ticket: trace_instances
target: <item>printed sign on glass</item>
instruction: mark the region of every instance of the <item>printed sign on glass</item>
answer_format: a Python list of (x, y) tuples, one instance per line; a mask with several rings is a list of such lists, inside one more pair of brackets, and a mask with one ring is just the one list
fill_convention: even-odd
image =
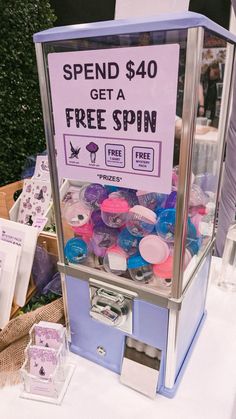
[(139, 47), (119, 48), (102, 50), (55, 53), (48, 54), (49, 71), (55, 129), (55, 139), (60, 177), (132, 188), (169, 193), (171, 188), (171, 177), (173, 154), (179, 51), (178, 44)]

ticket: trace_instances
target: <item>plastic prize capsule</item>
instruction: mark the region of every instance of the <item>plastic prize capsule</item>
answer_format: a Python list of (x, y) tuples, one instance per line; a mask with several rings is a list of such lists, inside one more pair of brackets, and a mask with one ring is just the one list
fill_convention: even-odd
[[(179, 176), (179, 167), (178, 165), (174, 167), (172, 171), (172, 188), (173, 190), (177, 190), (178, 186)], [(191, 174), (191, 184), (193, 184), (195, 179), (195, 176), (192, 172)]]
[(88, 249), (87, 245), (84, 240), (83, 240), (79, 238), (75, 237), (73, 238), (68, 240), (65, 246), (64, 253), (65, 251), (65, 256), (68, 262), (71, 263), (78, 264), (82, 262), (86, 259), (88, 253)]
[(84, 186), (86, 187), (81, 188), (80, 199), (82, 199), (86, 204), (95, 209), (95, 208), (99, 208), (100, 204), (108, 197), (108, 193), (105, 187), (100, 184), (94, 183), (93, 183), (89, 185)]
[(167, 196), (166, 194), (162, 194), (154, 192), (142, 191), (137, 191), (136, 196), (137, 194), (138, 200), (140, 205), (148, 208), (154, 211), (156, 208), (160, 208), (164, 207)]
[(141, 255), (138, 254), (131, 256), (128, 258), (127, 265), (131, 278), (135, 281), (139, 282), (146, 283), (150, 282), (153, 278), (153, 272), (152, 265), (150, 264), (141, 257)]
[(187, 238), (186, 241), (186, 248), (190, 253), (193, 256), (198, 253), (199, 250), (201, 245), (201, 238), (197, 238), (197, 237), (195, 238)]
[(173, 256), (171, 255), (169, 255), (165, 262), (158, 264), (154, 264), (153, 267), (153, 271), (156, 277), (161, 278), (167, 278), (172, 279), (173, 273)]
[(201, 235), (201, 233), (199, 229), (200, 224), (202, 219), (206, 213), (206, 212), (205, 208), (200, 208), (197, 212), (192, 215), (191, 216), (191, 222), (192, 222), (196, 229), (197, 235)]
[[(162, 284), (165, 286), (170, 286), (172, 281), (173, 275), (173, 263), (174, 259), (173, 258), (173, 254), (170, 254), (166, 260), (164, 262), (156, 264), (153, 265), (153, 271), (156, 278), (167, 279), (169, 280), (165, 282)], [(186, 268), (190, 261), (192, 257), (191, 252), (187, 249), (185, 249), (184, 264), (184, 269)]]
[(204, 206), (206, 205), (208, 201), (208, 197), (207, 196), (203, 191), (200, 186), (196, 185), (198, 184), (193, 184), (191, 187), (190, 193), (189, 206), (192, 207)]
[(155, 211), (155, 213), (157, 217), (158, 218), (161, 212), (165, 210), (165, 208), (156, 208)]
[(74, 202), (65, 204), (64, 210), (63, 211), (63, 215), (68, 224), (72, 226), (73, 227), (80, 227), (88, 223), (90, 219), (91, 213), (91, 209), (81, 201), (76, 201)]
[(207, 173), (202, 173), (195, 176), (194, 184), (196, 184), (201, 187), (201, 188), (205, 193), (210, 191), (211, 192), (216, 193), (217, 181), (217, 176), (212, 174), (213, 173), (209, 173), (205, 172)]
[(101, 210), (99, 209), (97, 209), (93, 211), (91, 215), (91, 221), (94, 226), (95, 226), (100, 223), (103, 222), (101, 216)]
[(172, 171), (172, 187), (175, 189), (177, 189), (178, 185), (179, 170), (179, 166), (175, 166)]
[(165, 207), (166, 209), (171, 208), (175, 208), (176, 206), (177, 197), (177, 193), (176, 191), (172, 191), (168, 196), (166, 199), (165, 203)]
[(158, 200), (158, 194), (154, 192), (141, 191), (137, 191), (136, 194), (137, 198), (138, 196), (138, 201), (140, 205), (148, 208), (152, 210), (155, 210), (156, 206), (157, 208)]
[(104, 186), (107, 191), (108, 195), (112, 193), (113, 192), (115, 192), (119, 190), (120, 189), (116, 186), (108, 185), (106, 185)]
[(99, 257), (104, 257), (105, 254), (107, 249), (116, 243), (118, 234), (118, 230), (109, 227), (102, 222), (101, 222), (94, 227), (93, 234), (91, 241), (91, 242), (95, 255)]
[(117, 246), (113, 246), (109, 248), (106, 251), (103, 261), (103, 266), (105, 270), (106, 271), (117, 275), (121, 275), (125, 273), (127, 269), (127, 255), (124, 251), (124, 250)]
[(211, 202), (208, 202), (207, 206), (206, 204), (206, 212), (202, 218), (198, 226), (200, 234), (203, 236), (208, 237), (212, 236), (214, 228), (214, 224), (215, 208), (215, 203)]
[(155, 213), (151, 210), (148, 208), (138, 205), (137, 205), (130, 209), (127, 219), (126, 226), (129, 232), (133, 235), (139, 237), (143, 237), (151, 233), (153, 230), (155, 226), (157, 218)]
[(122, 188), (118, 190), (109, 194), (109, 198), (120, 198), (125, 199), (128, 203), (130, 208), (138, 204), (138, 199), (136, 195), (136, 191), (131, 189), (128, 189)]
[(138, 252), (138, 247), (140, 240), (140, 238), (134, 236), (129, 232), (127, 228), (124, 228), (120, 233), (118, 236), (117, 244), (130, 256)]
[(175, 209), (166, 209), (159, 214), (156, 225), (156, 231), (158, 235), (166, 241), (169, 242), (173, 242), (174, 240), (175, 227), (176, 217), (176, 213)]
[(89, 242), (93, 234), (93, 228), (91, 224), (92, 223), (87, 223), (80, 227), (72, 227), (73, 230), (76, 235), (81, 237), (85, 242)]
[(163, 263), (166, 261), (170, 253), (170, 249), (167, 243), (159, 237), (155, 235), (152, 234), (145, 237), (140, 241), (139, 248), (140, 253), (143, 259), (152, 264)]
[[(174, 209), (167, 209), (163, 211), (162, 211), (158, 217), (156, 225), (156, 230), (157, 234), (167, 242), (173, 242), (174, 240), (175, 231), (176, 215), (176, 210)], [(192, 238), (196, 238), (197, 236), (196, 228), (195, 227), (190, 220), (190, 218), (188, 218), (187, 225), (187, 237)]]
[(108, 226), (114, 228), (119, 228), (123, 226), (126, 222), (127, 216), (129, 210), (129, 206), (128, 202), (124, 199), (120, 198), (107, 198), (102, 202), (101, 207), (101, 216), (104, 223)]
[[(188, 213), (191, 218), (192, 221), (195, 215), (199, 215), (204, 216), (206, 213), (206, 207), (202, 205), (198, 205), (200, 206), (190, 207), (189, 206), (189, 210)], [(193, 220), (192, 222), (194, 223)]]
[(157, 205), (155, 209), (155, 211), (159, 209), (165, 208), (165, 206), (166, 200), (168, 196), (169, 195), (165, 194), (158, 193), (157, 196)]

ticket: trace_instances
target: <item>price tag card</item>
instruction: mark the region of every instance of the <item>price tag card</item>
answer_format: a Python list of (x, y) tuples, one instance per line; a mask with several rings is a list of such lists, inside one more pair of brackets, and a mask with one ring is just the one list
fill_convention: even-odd
[(49, 75), (52, 99), (59, 178), (79, 179), (85, 182), (96, 182), (123, 187), (135, 188), (162, 193), (170, 193), (172, 170), (175, 123), (179, 52), (179, 44), (166, 44), (96, 50), (55, 53), (48, 54)]
[(38, 229), (38, 233), (41, 233), (43, 230), (48, 221), (48, 218), (46, 217), (35, 217), (35, 219), (32, 226)]

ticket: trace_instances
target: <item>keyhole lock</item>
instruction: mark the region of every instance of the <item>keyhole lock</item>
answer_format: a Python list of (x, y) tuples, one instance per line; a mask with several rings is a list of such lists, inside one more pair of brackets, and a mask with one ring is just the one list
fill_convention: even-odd
[(105, 356), (106, 355), (106, 351), (102, 346), (98, 346), (97, 349), (97, 353), (101, 356)]

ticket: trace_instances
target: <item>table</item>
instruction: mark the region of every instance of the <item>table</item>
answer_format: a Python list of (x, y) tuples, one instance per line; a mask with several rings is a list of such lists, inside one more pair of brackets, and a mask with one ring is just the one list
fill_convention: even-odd
[(214, 282), (220, 267), (221, 260), (213, 257), (212, 276), (207, 301), (207, 307), (208, 315), (178, 391), (174, 399), (170, 399), (157, 395), (154, 401), (126, 387), (119, 383), (119, 376), (87, 360), (72, 354), (70, 356), (77, 366), (61, 406), (52, 405), (19, 398), (20, 386), (8, 387), (0, 390), (0, 397), (1, 419), (42, 419), (46, 418), (59, 419), (142, 419), (236, 419), (236, 293), (228, 293), (219, 289)]
[(219, 148), (218, 130), (210, 131), (204, 134), (196, 133), (194, 138), (193, 159), (193, 173), (211, 173), (216, 174), (217, 169), (218, 151), (219, 153), (218, 146)]
[(215, 130), (209, 131), (203, 134), (197, 133), (195, 133), (195, 137), (194, 137), (196, 142), (201, 143), (206, 143), (211, 144), (213, 145), (217, 143), (218, 139), (218, 131), (216, 128)]

